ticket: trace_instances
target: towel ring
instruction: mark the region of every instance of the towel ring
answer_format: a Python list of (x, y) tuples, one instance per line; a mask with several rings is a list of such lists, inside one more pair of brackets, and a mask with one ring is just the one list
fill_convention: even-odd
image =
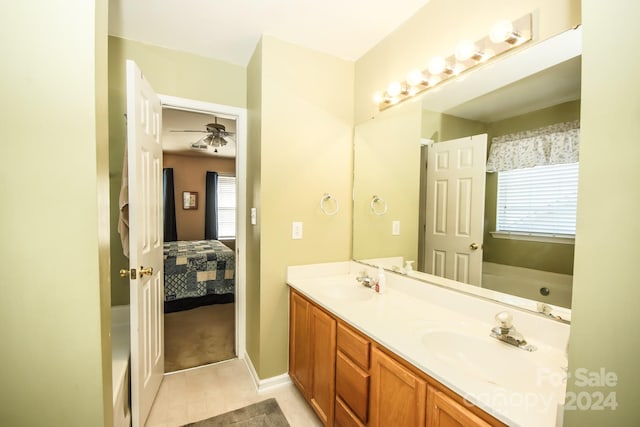
[[(376, 195), (374, 195), (370, 203), (370, 207), (372, 212), (378, 216), (383, 215), (387, 213), (388, 207), (387, 202), (383, 199)], [(383, 209), (379, 210), (380, 209), (376, 209), (376, 204), (377, 204), (380, 203), (383, 205)]]
[[(339, 210), (339, 204), (337, 200), (330, 194), (329, 193), (325, 193), (322, 197), (320, 201), (320, 208), (323, 212), (325, 214), (329, 216), (335, 215)], [(335, 207), (333, 211), (328, 211), (325, 205), (325, 202), (330, 201), (331, 199), (335, 203)]]

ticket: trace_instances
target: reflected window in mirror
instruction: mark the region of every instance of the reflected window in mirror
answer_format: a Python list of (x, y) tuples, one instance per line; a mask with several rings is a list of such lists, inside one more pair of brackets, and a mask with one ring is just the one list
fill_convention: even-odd
[(496, 231), (491, 235), (498, 238), (502, 233), (523, 239), (537, 238), (574, 239), (575, 233), (578, 181), (578, 163), (569, 163), (556, 165), (538, 166), (530, 168), (498, 172), (498, 177)]
[(559, 242), (563, 239), (572, 239), (567, 243), (572, 243), (575, 236), (575, 214), (577, 206), (578, 169), (579, 151), (579, 121), (553, 124), (545, 127), (494, 137), (487, 162), (487, 173), (497, 172), (497, 201), (495, 222), (496, 226), (492, 233), (492, 237), (504, 237), (538, 241), (542, 238)]

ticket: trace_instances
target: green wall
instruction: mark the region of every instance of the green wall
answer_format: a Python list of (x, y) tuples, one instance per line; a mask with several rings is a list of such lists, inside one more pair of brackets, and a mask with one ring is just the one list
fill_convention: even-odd
[(0, 301), (0, 323), (2, 327), (2, 348), (0, 355), (0, 426), (112, 426), (109, 275), (107, 88), (107, 1), (62, 1), (3, 2), (0, 8), (0, 49), (3, 59), (0, 89), (3, 115), (0, 130), (0, 201), (0, 232), (3, 241), (0, 246), (2, 297)]
[[(418, 261), (418, 197), (420, 174), (420, 124), (421, 106), (419, 102), (406, 102), (379, 114), (373, 119), (356, 126), (354, 134), (354, 177), (353, 258), (360, 260), (374, 258), (402, 256), (406, 260)], [(383, 215), (376, 215), (371, 212), (371, 202), (374, 194), (386, 201), (388, 212)], [(400, 221), (400, 235), (392, 235), (392, 221)], [(382, 210), (382, 205), (378, 205), (375, 209)]]
[[(640, 145), (637, 140), (640, 133), (640, 104), (638, 100), (640, 64), (640, 56), (629, 53), (628, 44), (620, 40), (640, 40), (640, 26), (636, 25), (640, 12), (640, 3), (634, 0), (621, 0), (613, 3), (596, 0), (583, 0), (583, 45), (580, 167), (571, 337), (569, 347), (569, 373), (581, 368), (597, 373), (602, 368), (617, 375), (617, 385), (610, 387), (580, 387), (574, 376), (568, 380), (568, 394), (583, 397), (583, 403), (596, 392), (614, 393), (618, 404), (616, 410), (565, 410), (565, 427), (640, 426), (640, 365), (637, 358), (640, 353), (640, 334), (636, 331), (640, 322), (638, 274), (634, 267), (638, 261), (637, 243), (640, 239), (640, 195), (639, 191), (640, 175)], [(603, 64), (615, 64), (615, 74), (608, 67)]]
[[(259, 283), (247, 284), (247, 309), (252, 311), (248, 318), (247, 349), (260, 378), (267, 378), (287, 372), (288, 348), (288, 289), (286, 285), (286, 268), (290, 265), (349, 260), (351, 252), (351, 205), (353, 106), (353, 63), (278, 40), (265, 35), (249, 66), (249, 87), (250, 147), (259, 132), (259, 154), (249, 154), (249, 164), (260, 167), (249, 171), (253, 196), (249, 194), (258, 205), (259, 234), (250, 226), (247, 255), (251, 257), (250, 276), (255, 280), (257, 255), (259, 259)], [(318, 203), (325, 192), (330, 193), (340, 202), (340, 211), (334, 216), (323, 215)], [(303, 221), (303, 240), (291, 240), (292, 221)]]
[(129, 304), (129, 281), (120, 277), (117, 271), (128, 266), (128, 260), (124, 257), (117, 227), (119, 210), (118, 201), (121, 183), (123, 156), (126, 140), (126, 124), (124, 116), (126, 108), (125, 60), (130, 59), (135, 61), (157, 93), (208, 102), (239, 107), (246, 107), (246, 69), (240, 66), (188, 53), (145, 44), (116, 37), (109, 37), (109, 124), (111, 212), (111, 254), (112, 266), (111, 273), (112, 289), (111, 293), (112, 305)]
[(247, 68), (247, 93), (248, 139), (250, 148), (247, 153), (247, 209), (256, 208), (258, 215), (257, 225), (251, 225), (251, 221), (247, 219), (246, 242), (246, 348), (248, 354), (252, 356), (252, 362), (257, 372), (261, 372), (260, 353), (260, 307), (261, 303), (260, 289), (261, 254), (260, 245), (261, 241), (260, 236), (262, 220), (261, 191), (261, 170), (262, 90), (262, 41), (261, 39), (251, 58)]

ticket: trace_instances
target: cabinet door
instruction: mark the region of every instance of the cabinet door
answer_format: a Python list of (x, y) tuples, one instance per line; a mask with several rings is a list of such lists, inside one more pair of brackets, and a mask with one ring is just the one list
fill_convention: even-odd
[(311, 382), (310, 401), (313, 408), (325, 426), (333, 426), (334, 420), (335, 390), (335, 368), (336, 346), (336, 320), (319, 308), (312, 306), (310, 319), (311, 359), (311, 372), (312, 378)]
[(298, 388), (304, 396), (308, 399), (310, 394), (311, 372), (310, 367), (310, 306), (309, 302), (294, 291), (290, 292), (290, 332), (289, 365), (289, 374), (293, 382)]
[(428, 427), (490, 427), (491, 425), (454, 400), (443, 392), (430, 386), (428, 390), (427, 401)]
[(372, 352), (370, 406), (370, 427), (386, 427), (390, 426), (403, 427), (425, 427), (426, 382), (392, 358), (375, 347)]

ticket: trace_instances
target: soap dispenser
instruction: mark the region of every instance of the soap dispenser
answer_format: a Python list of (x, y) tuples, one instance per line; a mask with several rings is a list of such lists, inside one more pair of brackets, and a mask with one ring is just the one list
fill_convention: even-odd
[(381, 294), (385, 293), (386, 289), (386, 277), (383, 269), (380, 265), (378, 268), (378, 276), (376, 285), (375, 289), (377, 293)]
[(413, 262), (415, 261), (406, 261), (405, 270), (406, 275), (412, 271), (413, 271)]

